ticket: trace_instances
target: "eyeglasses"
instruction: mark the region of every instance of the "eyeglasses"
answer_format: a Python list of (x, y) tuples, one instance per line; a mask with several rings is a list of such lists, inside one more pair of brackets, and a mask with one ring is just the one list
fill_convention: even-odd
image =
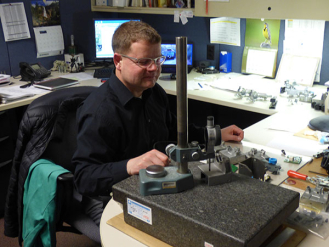
[(135, 62), (139, 67), (144, 68), (150, 68), (153, 63), (154, 62), (156, 66), (160, 66), (164, 63), (166, 58), (165, 56), (161, 56), (153, 59), (154, 58), (140, 58), (140, 59), (127, 56), (128, 55), (118, 54), (123, 57), (128, 58)]

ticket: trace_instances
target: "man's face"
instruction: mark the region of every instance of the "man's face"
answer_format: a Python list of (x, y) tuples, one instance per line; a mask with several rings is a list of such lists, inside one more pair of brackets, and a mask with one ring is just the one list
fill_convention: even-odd
[[(154, 86), (161, 72), (161, 66), (159, 65), (157, 66), (153, 61), (149, 68), (143, 68), (138, 65), (135, 60), (117, 55), (121, 57), (120, 62), (116, 64), (117, 71), (116, 75), (123, 83), (133, 94), (136, 97), (140, 97), (143, 91)], [(161, 56), (161, 44), (151, 44), (145, 41), (137, 41), (139, 42), (132, 43), (130, 51), (126, 54), (122, 54), (130, 57), (139, 59), (142, 58), (156, 58)]]

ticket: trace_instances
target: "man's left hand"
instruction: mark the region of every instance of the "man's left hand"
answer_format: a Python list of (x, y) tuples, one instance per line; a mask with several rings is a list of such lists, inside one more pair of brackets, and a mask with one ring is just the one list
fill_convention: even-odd
[(232, 125), (225, 128), (221, 129), (221, 135), (222, 141), (235, 141), (240, 142), (244, 137), (244, 131), (235, 125)]

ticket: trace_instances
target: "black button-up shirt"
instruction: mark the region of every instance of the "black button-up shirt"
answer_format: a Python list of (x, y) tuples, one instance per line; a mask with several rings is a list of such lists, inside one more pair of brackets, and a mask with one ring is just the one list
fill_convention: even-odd
[[(166, 94), (162, 87), (157, 84), (152, 88), (148, 89), (143, 92), (142, 98), (136, 98), (132, 94), (113, 73), (110, 79), (92, 93), (83, 103), (78, 110), (77, 115), (78, 128), (77, 145), (77, 149), (73, 158), (73, 162), (76, 167), (75, 174), (75, 182), (78, 190), (81, 194), (88, 195), (109, 195), (112, 189), (112, 185), (128, 177), (126, 165), (129, 159), (134, 158), (153, 149), (154, 143), (160, 141), (177, 140), (176, 118), (170, 113), (168, 99)], [(204, 136), (201, 129), (199, 135)]]

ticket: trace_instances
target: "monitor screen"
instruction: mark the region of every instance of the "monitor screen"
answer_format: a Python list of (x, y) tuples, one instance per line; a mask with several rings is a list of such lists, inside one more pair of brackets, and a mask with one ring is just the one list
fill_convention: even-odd
[[(176, 44), (172, 43), (165, 43), (161, 44), (161, 51), (162, 55), (166, 57), (166, 59), (163, 65), (162, 66), (162, 72), (165, 73), (175, 73), (176, 71)], [(189, 72), (193, 65), (193, 44), (187, 44), (187, 64), (189, 68)]]
[(130, 21), (131, 20), (125, 19), (94, 19), (95, 39), (95, 58), (98, 59), (112, 59), (114, 55), (114, 53), (112, 49), (112, 37), (115, 31), (122, 23)]

